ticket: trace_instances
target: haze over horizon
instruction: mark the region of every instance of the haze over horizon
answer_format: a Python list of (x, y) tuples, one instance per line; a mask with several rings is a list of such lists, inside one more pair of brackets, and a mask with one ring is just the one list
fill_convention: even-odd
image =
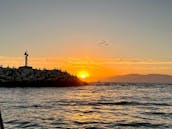
[(100, 78), (115, 75), (120, 75), (133, 73), (144, 74), (155, 73), (172, 75), (172, 42), (171, 44), (172, 38), (172, 14), (172, 0), (145, 0), (141, 1), (135, 0), (83, 0), (59, 0), (55, 1), (37, 0), (38, 1), (31, 0), (27, 1), (17, 0), (13, 1), (7, 0), (1, 0), (0, 3), (0, 47), (0, 65), (7, 66), (13, 66), (17, 67), (24, 64), (23, 54), (26, 49), (29, 51), (29, 65), (31, 65), (35, 68), (46, 68), (50, 69), (55, 68), (66, 70), (73, 74), (77, 74), (79, 71), (84, 70), (90, 74), (90, 80), (96, 80)]

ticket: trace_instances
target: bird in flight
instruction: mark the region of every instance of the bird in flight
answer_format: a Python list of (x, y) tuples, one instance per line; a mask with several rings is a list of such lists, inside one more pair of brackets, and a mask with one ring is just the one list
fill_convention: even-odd
[(104, 46), (109, 46), (110, 45), (107, 41), (103, 40), (102, 40), (97, 44)]

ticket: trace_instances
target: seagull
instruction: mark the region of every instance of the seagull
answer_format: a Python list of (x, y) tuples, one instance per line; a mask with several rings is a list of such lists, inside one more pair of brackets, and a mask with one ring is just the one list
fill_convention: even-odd
[(109, 43), (107, 41), (103, 40), (101, 41), (97, 44), (104, 46), (109, 46)]

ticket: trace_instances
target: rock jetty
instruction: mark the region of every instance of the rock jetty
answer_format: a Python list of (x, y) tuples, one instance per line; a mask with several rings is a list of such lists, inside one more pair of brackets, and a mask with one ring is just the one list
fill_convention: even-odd
[(77, 77), (70, 74), (66, 72), (56, 69), (52, 70), (48, 70), (44, 69), (45, 70), (35, 69), (31, 68), (33, 67), (25, 66), (21, 66), (23, 67), (15, 68), (6, 68), (0, 67), (0, 87), (53, 87), (72, 86), (77, 86), (86, 85), (87, 83), (80, 80)]

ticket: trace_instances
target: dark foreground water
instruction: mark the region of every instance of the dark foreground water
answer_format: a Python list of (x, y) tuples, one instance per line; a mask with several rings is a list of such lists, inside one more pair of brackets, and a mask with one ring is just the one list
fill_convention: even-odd
[(29, 129), (65, 129), (69, 128), (84, 129), (128, 129), (155, 128), (153, 129), (162, 128), (172, 128), (172, 85), (162, 84), (109, 84), (107, 85), (74, 87), (58, 88), (0, 88), (0, 104), (5, 125), (5, 129), (20, 129), (24, 128)]

